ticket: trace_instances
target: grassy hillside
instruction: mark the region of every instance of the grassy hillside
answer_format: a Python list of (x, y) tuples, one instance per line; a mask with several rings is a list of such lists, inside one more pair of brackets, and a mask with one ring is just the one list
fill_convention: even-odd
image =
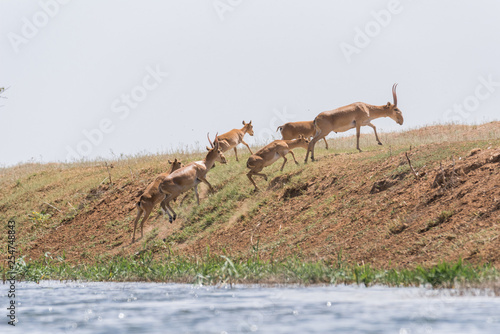
[[(160, 173), (168, 170), (168, 159), (179, 158), (184, 162), (200, 159), (204, 154), (149, 155), (123, 158), (112, 161), (96, 161), (66, 164), (25, 164), (0, 170), (0, 218), (6, 232), (8, 218), (16, 221), (17, 246), (26, 261), (38, 259), (48, 252), (53, 257), (65, 258), (68, 263), (92, 263), (99, 260), (151, 251), (157, 257), (174, 254), (201, 259), (206, 253), (228, 255), (234, 258), (286, 259), (291, 257), (306, 260), (344, 261), (355, 264), (369, 263), (379, 268), (412, 268), (418, 265), (434, 265), (441, 261), (454, 261), (460, 258), (473, 263), (490, 263), (500, 268), (500, 122), (495, 122), (476, 126), (454, 125), (439, 125), (380, 135), (383, 146), (378, 146), (372, 133), (361, 136), (362, 153), (355, 151), (355, 137), (348, 137), (330, 140), (330, 150), (326, 151), (322, 143), (318, 143), (316, 155), (319, 161), (303, 165), (304, 149), (295, 150), (300, 164), (295, 166), (291, 158), (282, 173), (279, 162), (263, 171), (269, 175), (269, 182), (255, 178), (262, 191), (255, 193), (246, 175), (247, 148), (240, 149), (240, 162), (236, 162), (232, 153), (227, 153), (228, 165), (218, 165), (207, 176), (218, 192), (209, 195), (205, 186), (200, 184), (201, 206), (194, 204), (194, 195), (191, 191), (181, 208), (178, 202), (173, 204), (179, 216), (173, 225), (157, 211), (146, 224), (144, 237), (131, 244), (136, 201), (142, 190)], [(410, 171), (405, 152), (418, 172), (418, 178)], [(7, 247), (0, 247), (0, 257), (7, 258)], [(7, 245), (7, 233), (2, 233), (0, 243)]]

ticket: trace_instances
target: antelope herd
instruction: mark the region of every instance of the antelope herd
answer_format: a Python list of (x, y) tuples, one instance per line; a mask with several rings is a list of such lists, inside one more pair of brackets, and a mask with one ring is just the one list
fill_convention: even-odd
[(241, 143), (247, 147), (251, 154), (247, 161), (247, 166), (250, 170), (246, 175), (257, 192), (258, 188), (252, 177), (253, 175), (262, 176), (267, 182), (267, 176), (261, 171), (283, 157), (282, 171), (287, 161), (286, 155), (290, 152), (296, 164), (298, 163), (292, 150), (300, 147), (307, 150), (305, 160), (306, 164), (310, 153), (312, 162), (314, 159), (314, 148), (317, 141), (323, 139), (328, 150), (326, 136), (333, 131), (337, 133), (356, 128), (357, 143), (356, 148), (361, 152), (359, 146), (360, 130), (361, 126), (370, 126), (374, 131), (378, 144), (382, 145), (378, 137), (376, 128), (370, 121), (382, 117), (390, 117), (399, 125), (403, 124), (402, 112), (397, 106), (396, 84), (392, 86), (393, 103), (388, 102), (386, 105), (376, 106), (361, 102), (355, 103), (329, 111), (319, 113), (313, 121), (295, 122), (287, 123), (279, 127), (276, 131), (281, 131), (282, 139), (274, 141), (254, 153), (249, 146), (243, 139), (245, 134), (254, 135), (252, 121), (247, 124), (244, 120), (242, 129), (234, 129), (221, 135), (216, 135), (212, 142), (207, 134), (211, 147), (207, 147), (208, 152), (205, 159), (184, 165), (176, 159), (172, 163), (169, 159), (170, 171), (159, 175), (144, 191), (136, 204), (137, 215), (134, 221), (134, 229), (132, 243), (135, 242), (135, 234), (138, 221), (143, 216), (141, 223), (141, 238), (143, 234), (143, 227), (154, 207), (159, 203), (164, 214), (168, 214), (170, 223), (176, 220), (177, 216), (170, 203), (183, 193), (193, 189), (199, 206), (198, 184), (202, 182), (206, 184), (212, 193), (214, 189), (206, 178), (208, 171), (213, 168), (216, 161), (224, 164), (228, 163), (223, 153), (233, 148), (237, 162), (238, 159), (236, 146)]

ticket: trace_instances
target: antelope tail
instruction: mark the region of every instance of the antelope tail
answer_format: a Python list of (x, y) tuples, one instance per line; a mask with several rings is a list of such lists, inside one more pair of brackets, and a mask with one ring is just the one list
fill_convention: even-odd
[(315, 130), (316, 131), (314, 136), (316, 136), (319, 132), (320, 131), (318, 126), (317, 123), (317, 119), (315, 118), (313, 122), (313, 123)]
[(136, 204), (136, 208), (137, 207), (142, 209), (142, 205), (141, 205), (144, 198), (144, 196), (141, 196)]
[(281, 131), (283, 130), (283, 126), (279, 126), (276, 131), (276, 132)]

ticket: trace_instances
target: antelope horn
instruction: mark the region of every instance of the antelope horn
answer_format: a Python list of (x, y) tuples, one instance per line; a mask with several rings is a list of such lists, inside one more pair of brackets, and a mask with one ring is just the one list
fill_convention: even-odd
[(207, 138), (212, 148), (214, 147), (213, 143), (210, 139), (209, 137), (209, 133), (207, 133)]
[(397, 101), (396, 88), (398, 84), (396, 83), (395, 83), (392, 88), (393, 99), (394, 101), (394, 106), (397, 106)]

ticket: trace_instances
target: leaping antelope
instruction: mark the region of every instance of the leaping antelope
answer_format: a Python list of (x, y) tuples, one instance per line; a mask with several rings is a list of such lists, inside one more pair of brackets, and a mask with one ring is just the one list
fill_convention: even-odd
[[(312, 139), (316, 132), (313, 121), (301, 121), (297, 122), (289, 122), (282, 125), (276, 129), (281, 132), (282, 138), (284, 140), (288, 140), (295, 139), (299, 138), (299, 135), (302, 135), (307, 138)], [(328, 144), (325, 137), (323, 137), (327, 150), (328, 148)]]
[(219, 138), (219, 146), (222, 152), (225, 152), (233, 148), (236, 156), (236, 161), (238, 161), (237, 150), (236, 146), (241, 143), (247, 147), (251, 154), (253, 154), (249, 146), (243, 139), (245, 134), (247, 133), (251, 136), (255, 135), (253, 131), (252, 121), (248, 122), (242, 121), (243, 127), (240, 129), (234, 129), (217, 137)]
[(191, 163), (177, 170), (170, 174), (159, 184), (158, 189), (160, 193), (166, 195), (166, 197), (164, 201), (167, 208), (166, 212), (169, 217), (169, 222), (171, 223), (175, 220), (177, 216), (174, 210), (170, 207), (170, 202), (181, 194), (194, 187), (197, 202), (199, 205), (199, 197), (197, 187), (200, 182), (204, 183), (209, 187), (210, 191), (214, 191), (213, 187), (206, 179), (206, 174), (213, 166), (216, 161), (226, 164), (226, 160), (222, 152), (219, 148), (219, 141), (216, 135), (214, 142), (209, 141), (212, 147), (208, 152), (205, 159)]
[(259, 172), (265, 167), (271, 165), (281, 157), (284, 159), (280, 171), (282, 171), (287, 161), (286, 154), (290, 153), (292, 156), (296, 164), (298, 164), (292, 150), (299, 147), (307, 149), (310, 141), (301, 134), (298, 139), (288, 140), (276, 140), (262, 148), (254, 154), (250, 156), (247, 162), (247, 168), (251, 168), (247, 175), (248, 179), (253, 183), (255, 190), (259, 190), (255, 182), (252, 178), (252, 175), (257, 175), (263, 177), (267, 182), (267, 175)]
[(361, 102), (355, 103), (329, 111), (322, 112), (315, 118), (314, 122), (316, 133), (310, 143), (306, 155), (305, 164), (311, 151), (311, 160), (314, 161), (314, 151), (315, 143), (322, 138), (326, 137), (331, 131), (339, 132), (343, 132), (356, 127), (357, 149), (361, 152), (359, 146), (360, 130), (361, 126), (369, 126), (373, 128), (378, 145), (382, 145), (377, 135), (376, 128), (370, 121), (382, 117), (390, 117), (401, 126), (404, 122), (401, 110), (397, 106), (397, 99), (396, 90), (397, 84), (393, 84), (392, 91), (394, 104), (388, 103), (382, 106), (376, 106)]
[(144, 224), (149, 217), (154, 207), (155, 207), (159, 202), (164, 212), (166, 211), (165, 204), (165, 194), (160, 193), (158, 189), (159, 184), (170, 174), (176, 170), (182, 167), (182, 162), (176, 159), (173, 162), (168, 159), (168, 163), (171, 164), (171, 168), (169, 172), (163, 173), (156, 177), (156, 178), (145, 190), (136, 204), (137, 211), (137, 215), (134, 221), (134, 229), (132, 243), (136, 242), (135, 241), (135, 235), (137, 223), (143, 214), (144, 214), (143, 218), (140, 225), (141, 227), (141, 239), (143, 236), (143, 228)]

